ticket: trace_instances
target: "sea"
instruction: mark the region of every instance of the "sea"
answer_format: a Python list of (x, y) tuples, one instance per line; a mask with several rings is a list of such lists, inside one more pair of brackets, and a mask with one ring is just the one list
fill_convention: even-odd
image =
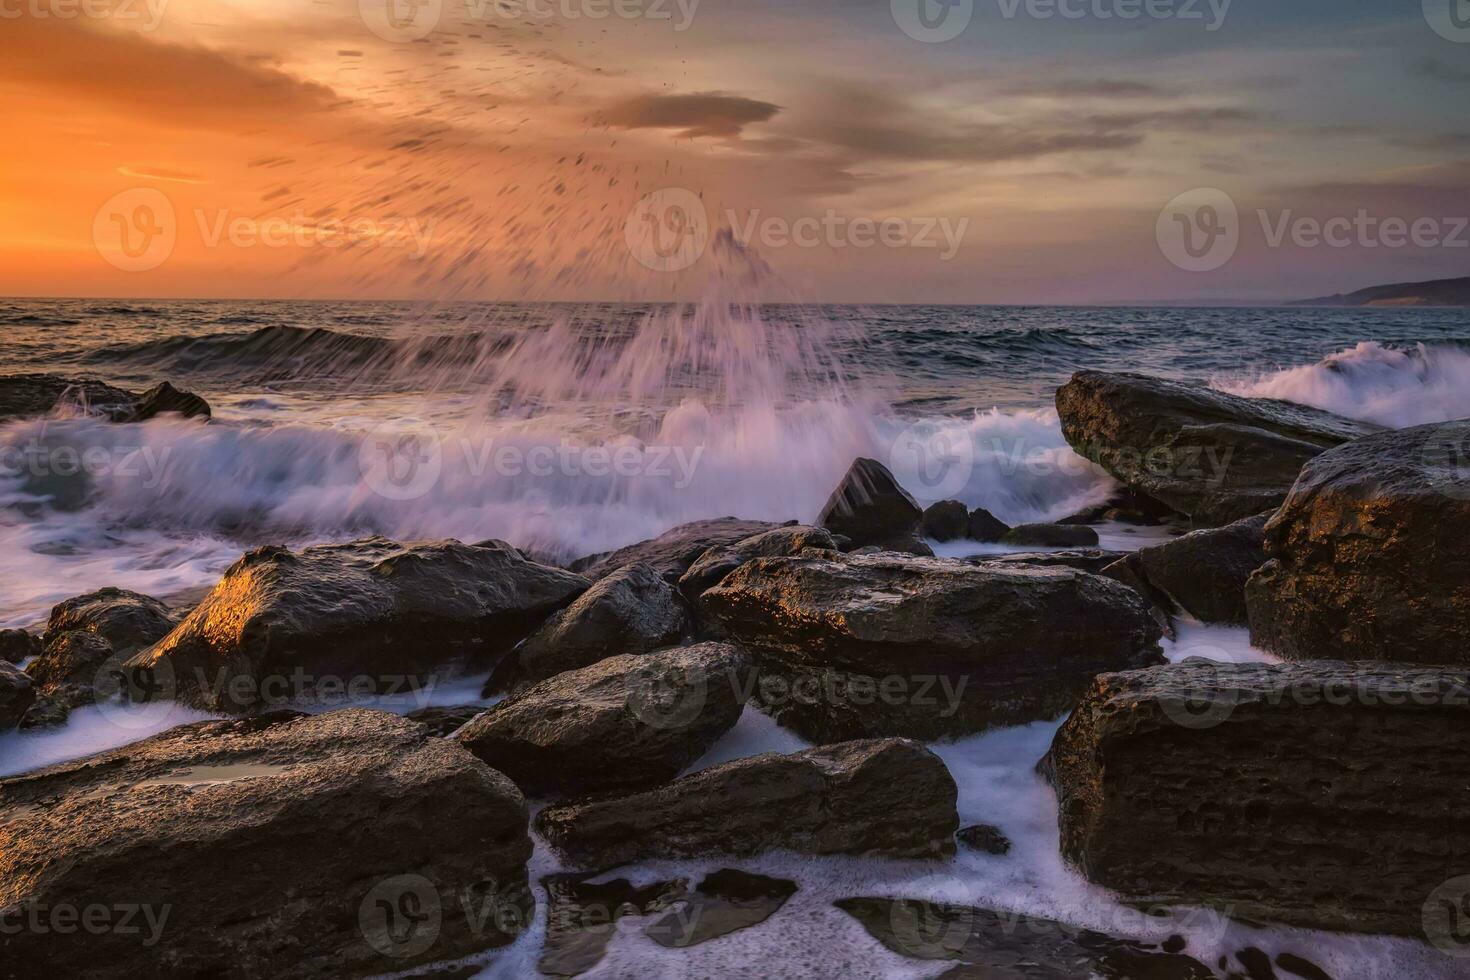
[[(1055, 390), (1078, 370), (1130, 371), (1198, 381), (1241, 395), (1285, 399), (1397, 428), (1470, 417), (1470, 315), (1459, 309), (1161, 308), (755, 305), (719, 301), (659, 305), (0, 299), (0, 372), (95, 378), (136, 392), (163, 380), (207, 398), (214, 417), (111, 425), (75, 398), (48, 418), (0, 422), (0, 627), (39, 627), (57, 600), (111, 585), (184, 604), (197, 599), (244, 550), (266, 543), (295, 547), (380, 533), (399, 540), (498, 538), (552, 562), (608, 551), (696, 519), (723, 517), (812, 522), (855, 457), (883, 460), (921, 503), (955, 498), (1012, 523), (1053, 520), (1111, 497), (1114, 481), (1067, 448), (1053, 404)], [(1214, 915), (1160, 922), (1137, 914), (1069, 869), (1058, 855), (1055, 797), (1032, 771), (1060, 721), (1049, 721), (933, 746), (959, 780), (961, 822), (998, 825), (1015, 844), (1005, 857), (965, 852), (943, 864), (771, 855), (741, 862), (654, 864), (632, 870), (633, 877), (688, 876), (727, 865), (797, 880), (797, 896), (763, 925), (687, 950), (657, 947), (626, 919), (592, 976), (935, 976), (951, 965), (900, 956), (882, 947), (830, 902), (853, 895), (888, 895), (1005, 909), (1135, 938), (1186, 935), (1189, 953), (1225, 975), (1245, 947), (1303, 955), (1338, 979), (1464, 976), (1465, 966), (1420, 941), (1267, 928)], [(80, 709), (64, 730), (0, 736), (0, 776), (135, 740), (204, 715), (176, 707), (122, 724), (97, 709)], [(1185, 622), (1165, 652), (1173, 659), (1267, 660), (1242, 630)], [(749, 707), (738, 726), (693, 769), (759, 752), (797, 750), (803, 743)], [(487, 976), (533, 976), (544, 927), (536, 925), (515, 945), (474, 964)], [(405, 703), (379, 703), (391, 711), (478, 698), (472, 678)], [(1126, 548), (1155, 541), (1164, 530), (1104, 527), (1104, 546)], [(532, 873), (557, 871), (557, 859), (538, 843)], [(976, 547), (949, 543), (939, 553), (962, 557)]]

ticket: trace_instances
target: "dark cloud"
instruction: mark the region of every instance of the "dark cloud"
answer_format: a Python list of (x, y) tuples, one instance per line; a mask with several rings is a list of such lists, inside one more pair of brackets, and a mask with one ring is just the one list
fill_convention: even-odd
[(1408, 149), (1432, 151), (1451, 151), (1470, 150), (1470, 132), (1451, 132), (1445, 133), (1392, 137), (1385, 140), (1388, 145)]
[(1004, 93), (1009, 95), (1064, 98), (1087, 97), (1122, 98), (1153, 97), (1172, 97), (1178, 94), (1148, 83), (1116, 79), (1065, 79), (1051, 82), (1030, 82), (1007, 88)]
[(602, 124), (621, 129), (677, 129), (680, 136), (691, 138), (701, 137), (738, 138), (745, 126), (771, 120), (782, 109), (775, 104), (718, 92), (704, 92), (685, 95), (640, 95), (613, 104), (602, 111), (596, 119)]
[(1461, 67), (1449, 64), (1435, 58), (1427, 58), (1415, 64), (1411, 71), (1415, 75), (1440, 81), (1461, 84), (1470, 84), (1470, 68)]

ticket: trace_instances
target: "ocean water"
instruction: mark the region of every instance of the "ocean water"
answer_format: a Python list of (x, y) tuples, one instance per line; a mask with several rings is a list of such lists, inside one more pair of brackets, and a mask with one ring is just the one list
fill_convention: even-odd
[[(626, 545), (688, 520), (720, 516), (811, 521), (856, 455), (884, 459), (922, 502), (955, 497), (1010, 522), (1053, 519), (1110, 496), (1114, 483), (1067, 448), (1051, 403), (1056, 388), (1076, 369), (1126, 370), (1201, 380), (1244, 395), (1284, 398), (1397, 427), (1470, 416), (1470, 323), (1460, 310), (1158, 309), (875, 307), (409, 305), (372, 303), (34, 301), (0, 301), (0, 369), (95, 377), (138, 390), (164, 378), (207, 397), (214, 421), (162, 419), (137, 426), (108, 425), (75, 406), (50, 418), (0, 423), (0, 626), (34, 626), (63, 598), (110, 584), (182, 601), (205, 590), (244, 549), (271, 542), (296, 546), (375, 533), (404, 538), (501, 539), (561, 559)], [(641, 938), (638, 921), (625, 921), (593, 976), (937, 976), (948, 964), (905, 959), (879, 946), (831, 900), (877, 894), (1002, 908), (1144, 939), (1184, 933), (1191, 954), (1209, 963), (1247, 946), (1303, 954), (1339, 978), (1463, 977), (1462, 966), (1417, 941), (1261, 928), (1210, 916), (1149, 923), (1067, 868), (1057, 852), (1056, 798), (1032, 771), (1059, 719), (934, 746), (959, 781), (962, 823), (996, 823), (1016, 844), (1004, 858), (966, 853), (942, 864), (769, 855), (733, 866), (796, 879), (801, 891), (768, 923), (689, 950), (665, 950)], [(126, 743), (201, 716), (175, 707), (83, 709), (59, 732), (0, 735), (0, 775)], [(792, 751), (803, 743), (749, 707), (738, 725), (694, 769), (763, 751)], [(1168, 656), (1267, 661), (1242, 630), (1185, 623)], [(532, 976), (544, 928), (539, 922), (512, 947), (478, 961), (486, 977)], [(473, 701), (479, 684), (468, 679), (388, 710)], [(1168, 530), (1104, 528), (1105, 545), (1124, 549), (1156, 540)], [(634, 878), (695, 875), (731, 862), (641, 865)], [(558, 871), (557, 859), (538, 843), (532, 872)], [(956, 543), (940, 553), (965, 555), (982, 549)]]

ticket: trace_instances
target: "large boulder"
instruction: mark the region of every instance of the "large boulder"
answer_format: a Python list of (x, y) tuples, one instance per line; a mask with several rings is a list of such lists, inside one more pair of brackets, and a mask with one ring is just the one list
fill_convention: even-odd
[(453, 737), (482, 760), (507, 775), (534, 797), (635, 790), (670, 780), (709, 749), (739, 719), (745, 699), (743, 695), (751, 665), (749, 655), (727, 644), (708, 643), (638, 656), (627, 655), (605, 659), (589, 667), (559, 674), (499, 703), (477, 716)]
[(197, 417), (210, 418), (212, 413), (207, 401), (194, 393), (178, 389), (168, 382), (161, 382), (138, 396), (136, 403), (124, 421), (141, 422), (167, 414), (179, 415), (186, 418)]
[(1158, 545), (1149, 546), (1119, 560), (1118, 565), (1104, 570), (1104, 574), (1137, 588), (1169, 612), (1179, 609), (1206, 623), (1247, 624), (1246, 585), (1251, 575), (1265, 563), (1264, 532), (1269, 513), (1243, 519), (1221, 528), (1199, 530)]
[(41, 416), (57, 412), (98, 416), (114, 422), (140, 422), (169, 411), (187, 416), (210, 416), (210, 408), (202, 397), (175, 388), (165, 381), (139, 396), (92, 378), (73, 379), (53, 375), (32, 373), (0, 376), (0, 420)]
[(1412, 934), (1422, 930), (1424, 904), (1445, 880), (1470, 872), (1470, 824), (1463, 820), (1470, 775), (1465, 733), (1470, 730), (1470, 693), (1466, 673), (1433, 668), (1323, 661), (1300, 665), (1222, 664), (1192, 658), (1181, 665), (1100, 676), (1059, 731), (1042, 768), (1058, 791), (1063, 854), (1091, 880), (1133, 898), (1157, 903), (1219, 906), (1238, 916), (1325, 929)]
[(26, 671), (36, 683), (40, 691), (48, 694), (65, 685), (95, 686), (105, 667), (112, 666), (121, 667), (121, 660), (116, 659), (114, 647), (100, 634), (78, 630), (65, 632), (50, 641), (39, 656), (28, 665)]
[(761, 559), (745, 564), (700, 599), (704, 616), (717, 621), (728, 636), (757, 654), (761, 675), (753, 693), (764, 710), (810, 740), (827, 742), (886, 734), (933, 740), (1052, 717), (1068, 709), (1099, 672), (1161, 664), (1160, 629), (1138, 593), (1110, 580), (1064, 567), (1008, 566), (880, 555)]
[(7, 661), (0, 660), (0, 732), (8, 731), (16, 727), (31, 707), (36, 697), (35, 685), (31, 677)]
[(0, 629), (0, 661), (16, 664), (20, 664), (41, 652), (41, 644), (39, 638), (22, 629)]
[(926, 537), (941, 542), (948, 542), (965, 537), (969, 528), (969, 509), (959, 501), (948, 500), (934, 503), (922, 512), (921, 533)]
[(589, 583), (579, 575), (531, 562), (500, 541), (474, 547), (450, 541), (399, 544), (378, 537), (308, 548), (298, 553), (269, 546), (248, 553), (228, 569), (220, 582), (168, 636), (127, 663), (130, 672), (150, 674), (154, 685), (171, 686), (179, 700), (211, 710), (242, 714), (328, 690), (400, 690), (422, 678), (469, 664), (488, 664), (584, 591)]
[(1377, 659), (1435, 664), (1470, 665), (1470, 438), (1470, 420), (1389, 432), (1346, 445), (1313, 459), (1266, 530), (1265, 551), (1271, 560), (1248, 582), (1247, 603), (1253, 644), (1290, 659)]
[(1010, 526), (1001, 521), (984, 508), (976, 508), (970, 512), (967, 529), (967, 537), (971, 540), (984, 543), (998, 542), (1011, 530)]
[(106, 640), (118, 654), (129, 655), (154, 644), (168, 634), (177, 624), (178, 620), (164, 603), (152, 597), (121, 589), (110, 587), (65, 600), (53, 607), (42, 640), (43, 644), (50, 644), (68, 632), (79, 631), (96, 634)]
[(612, 552), (588, 556), (572, 561), (570, 568), (596, 581), (636, 561), (652, 565), (668, 582), (675, 582), (710, 548), (729, 545), (777, 527), (772, 523), (727, 517), (693, 522), (678, 526), (655, 538), (630, 545)]
[(812, 854), (865, 854), (909, 858), (933, 858), (954, 854), (957, 788), (945, 765), (923, 745), (909, 740), (884, 739), (825, 746), (788, 755), (762, 754), (703, 770), (660, 787), (632, 795), (574, 801), (545, 808), (536, 818), (537, 829), (556, 851), (579, 866), (602, 869), (644, 858), (704, 858), (716, 854), (750, 855), (778, 848)]
[(678, 643), (692, 627), (688, 611), (675, 589), (650, 565), (637, 561), (603, 577), (565, 609), (557, 612), (515, 650), (503, 671), (498, 671), (492, 689), (526, 685), (621, 654), (637, 654)]
[(838, 550), (838, 544), (831, 533), (823, 528), (800, 525), (790, 525), (767, 531), (728, 545), (712, 548), (705, 552), (679, 580), (679, 587), (685, 596), (692, 601), (709, 589), (719, 584), (724, 577), (747, 561), (762, 557), (777, 557), (795, 555), (809, 548), (821, 550)]
[(339, 976), (397, 972), (421, 963), (459, 957), (511, 942), (529, 909), (526, 864), (532, 852), (525, 801), (514, 785), (453, 742), (428, 736), (419, 725), (383, 712), (354, 709), (309, 717), (283, 711), (248, 720), (211, 721), (183, 726), (123, 748), (0, 781), (0, 905), (8, 917), (33, 915), (50, 924), (53, 909), (94, 910), (107, 928), (0, 930), (0, 961), (16, 976)]
[(867, 458), (858, 458), (834, 490), (821, 512), (818, 523), (833, 533), (846, 537), (857, 547), (872, 545), (883, 546), (917, 536), (924, 512), (883, 463)]
[(1080, 371), (1055, 395), (1064, 436), (1078, 454), (1100, 465), (1123, 484), (1192, 518), (1200, 526), (1216, 526), (1266, 511), (1281, 504), (1306, 461), (1336, 445), (1383, 430), (1378, 426), (1280, 400), (1241, 398), (1197, 384), (1132, 374)]

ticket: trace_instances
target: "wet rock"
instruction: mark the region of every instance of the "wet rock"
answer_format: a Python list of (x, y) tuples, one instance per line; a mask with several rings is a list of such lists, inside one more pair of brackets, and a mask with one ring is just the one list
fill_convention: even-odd
[(63, 684), (52, 688), (47, 693), (39, 695), (20, 721), (20, 729), (24, 731), (41, 730), (63, 726), (69, 719), (71, 712), (78, 708), (96, 703), (99, 694), (108, 695), (112, 693), (105, 686), (100, 692), (97, 686), (90, 684)]
[(673, 586), (663, 579), (653, 566), (637, 561), (603, 577), (565, 609), (556, 613), (512, 653), (513, 669), (498, 673), (486, 693), (499, 693), (500, 684), (520, 688), (570, 670), (586, 667), (606, 658), (622, 654), (638, 654), (677, 643), (692, 627), (688, 611)]
[(1023, 565), (1043, 567), (1062, 566), (1098, 575), (1105, 569), (1125, 558), (1130, 553), (1091, 548), (1060, 551), (971, 556), (967, 561), (979, 564), (990, 564), (998, 566)]
[(957, 789), (940, 759), (916, 741), (884, 739), (825, 746), (788, 755), (764, 754), (706, 769), (652, 790), (626, 796), (580, 800), (547, 807), (536, 817), (537, 830), (558, 853), (583, 867), (602, 868), (650, 858), (704, 858), (717, 854), (750, 855), (778, 848), (813, 854), (872, 854), (891, 857), (930, 858), (954, 854)]
[(1250, 576), (1265, 563), (1264, 529), (1270, 514), (1261, 514), (1220, 528), (1196, 531), (1159, 545), (1151, 546), (1123, 558), (1117, 575), (1103, 572), (1137, 588), (1170, 612), (1179, 608), (1206, 623), (1247, 624), (1245, 589)]
[(149, 672), (174, 689), (179, 700), (211, 710), (242, 714), (329, 691), (399, 691), (437, 673), (491, 661), (585, 591), (587, 580), (569, 572), (528, 562), (509, 545), (469, 546), (453, 541), (400, 544), (378, 537), (348, 543), (310, 547), (298, 553), (277, 547), (259, 548), (238, 560), (204, 600), (168, 636), (127, 663), (132, 672)]
[(1060, 730), (1041, 768), (1058, 791), (1063, 854), (1092, 881), (1150, 902), (1230, 908), (1239, 917), (1325, 929), (1410, 934), (1422, 931), (1424, 901), (1470, 853), (1470, 830), (1462, 815), (1470, 694), (1466, 673), (1438, 668), (1323, 661), (1297, 665), (1221, 664), (1195, 658), (1180, 665), (1101, 676)]
[(447, 737), (488, 709), (485, 705), (476, 704), (459, 706), (432, 706), (409, 712), (405, 717), (424, 726), (430, 734), (439, 737)]
[(832, 534), (825, 529), (800, 525), (792, 525), (764, 532), (729, 545), (708, 549), (679, 580), (680, 591), (691, 601), (720, 582), (724, 577), (747, 561), (762, 557), (778, 557), (796, 555), (809, 548), (824, 550), (839, 550), (838, 543)]
[(957, 840), (970, 849), (998, 856), (1008, 854), (1012, 843), (998, 828), (988, 825), (974, 825), (961, 829), (957, 834)]
[(72, 379), (43, 374), (0, 375), (0, 419), (20, 418), (48, 415), (62, 403), (71, 410), (99, 415), (112, 419), (120, 419), (130, 412), (136, 400), (136, 396), (95, 379)]
[(7, 661), (0, 660), (0, 732), (8, 731), (16, 727), (34, 702), (36, 695), (35, 685), (31, 677)]
[(590, 667), (563, 673), (533, 686), (484, 711), (454, 737), (490, 766), (504, 772), (526, 792), (539, 797), (614, 791), (627, 791), (666, 782), (700, 757), (739, 720), (751, 662), (745, 652), (723, 643), (707, 643), (644, 655), (611, 657)]
[(22, 629), (0, 629), (0, 662), (6, 662), (18, 665), (31, 657), (38, 655), (42, 649), (39, 638)]
[(1266, 527), (1266, 554), (1271, 559), (1249, 582), (1246, 591), (1252, 643), (1288, 659), (1390, 660), (1430, 664), (1470, 664), (1470, 452), (1469, 420), (1395, 431), (1354, 442), (1321, 455), (1306, 466), (1286, 502)]
[(709, 549), (729, 545), (776, 528), (778, 524), (727, 517), (693, 522), (676, 527), (656, 538), (637, 543), (613, 552), (584, 557), (570, 563), (570, 569), (596, 580), (635, 562), (640, 562), (653, 566), (666, 581), (675, 582)]
[[(308, 716), (282, 711), (253, 719), (192, 723), (117, 750), (0, 780), (0, 908), (139, 907), (149, 912), (132, 920), (140, 932), (23, 930), (0, 932), (0, 957), (18, 975), (114, 977), (167, 974), (181, 976), (331, 976), (389, 973), (506, 944), (524, 924), (529, 907), (525, 865), (531, 854), (525, 801), (513, 784), (450, 741), (430, 737), (419, 725), (383, 712), (355, 709)], [(156, 925), (155, 943), (141, 942)]]
[(779, 911), (798, 889), (793, 881), (724, 868), (707, 875), (691, 895), (682, 901), (680, 906), (645, 928), (645, 934), (660, 945), (671, 948), (687, 948), (760, 924)]
[(1180, 515), (1158, 501), (1125, 488), (1116, 494), (1107, 502), (1084, 509), (1057, 522), (1063, 524), (1082, 524), (1091, 525), (1114, 522), (1139, 526), (1155, 526), (1177, 519)]
[(50, 641), (39, 656), (28, 665), (27, 672), (36, 683), (39, 692), (49, 693), (64, 685), (97, 686), (100, 675), (111, 661), (121, 670), (121, 662), (115, 660), (115, 648), (99, 633), (76, 630), (63, 633)]
[(106, 640), (116, 653), (126, 656), (152, 645), (164, 637), (176, 626), (178, 621), (166, 605), (155, 598), (126, 590), (111, 587), (65, 600), (53, 607), (42, 640), (44, 644), (49, 644), (68, 632), (79, 631), (96, 634)]
[(917, 534), (924, 513), (883, 463), (867, 458), (859, 458), (852, 465), (823, 508), (818, 523), (833, 533), (847, 536), (855, 546), (880, 545), (899, 539), (911, 538)]
[(1096, 463), (1128, 487), (1192, 518), (1198, 526), (1217, 526), (1272, 509), (1283, 501), (1305, 462), (1331, 447), (1382, 430), (1377, 426), (1284, 401), (1237, 397), (1196, 384), (1129, 373), (1080, 372), (1057, 391), (1056, 402), (1065, 437), (1078, 454)]
[(905, 535), (897, 538), (889, 539), (871, 547), (876, 550), (869, 552), (865, 548), (858, 551), (869, 553), (885, 553), (907, 555), (917, 557), (934, 557), (935, 553), (925, 542), (915, 535)]
[(702, 615), (756, 655), (761, 672), (754, 697), (779, 723), (818, 743), (889, 734), (928, 739), (956, 736), (1055, 716), (1071, 707), (1098, 672), (1160, 664), (1159, 629), (1141, 596), (1113, 581), (1062, 567), (1003, 566), (883, 555), (760, 559), (746, 564), (701, 598)]
[(871, 936), (892, 952), (918, 960), (951, 960), (963, 964), (941, 976), (955, 980), (991, 980), (995, 978), (1039, 980), (1075, 980), (1080, 977), (1101, 977), (1113, 980), (1214, 980), (1215, 975), (1205, 964), (1177, 950), (1133, 940), (1120, 939), (1064, 923), (1033, 916), (917, 900), (860, 897), (840, 900), (834, 905), (857, 920)]
[(1000, 521), (983, 508), (975, 508), (969, 514), (967, 537), (971, 540), (983, 543), (991, 543), (998, 542), (1011, 530), (1010, 526)]
[(167, 381), (156, 385), (137, 397), (136, 404), (122, 421), (141, 422), (166, 414), (175, 414), (186, 418), (197, 417), (210, 418), (212, 413), (207, 401), (194, 393), (177, 389)]
[(1334, 980), (1329, 974), (1314, 963), (1300, 956), (1290, 953), (1283, 953), (1278, 955), (1275, 962), (1278, 967), (1305, 980)]
[(546, 937), (536, 970), (544, 976), (560, 978), (576, 977), (590, 970), (602, 960), (612, 936), (616, 933), (618, 920), (630, 916), (646, 916), (664, 911), (685, 894), (688, 883), (681, 879), (655, 882), (644, 886), (635, 886), (623, 878), (601, 883), (590, 881), (596, 874), (554, 874), (541, 879), (549, 901)]
[(963, 503), (953, 500), (937, 502), (923, 511), (921, 523), (921, 531), (924, 537), (943, 542), (948, 542), (965, 537), (969, 529), (969, 511)]
[(1100, 541), (1096, 530), (1083, 525), (1043, 524), (1028, 524), (1014, 527), (1001, 538), (1001, 543), (1013, 546), (1076, 548), (1096, 547)]

